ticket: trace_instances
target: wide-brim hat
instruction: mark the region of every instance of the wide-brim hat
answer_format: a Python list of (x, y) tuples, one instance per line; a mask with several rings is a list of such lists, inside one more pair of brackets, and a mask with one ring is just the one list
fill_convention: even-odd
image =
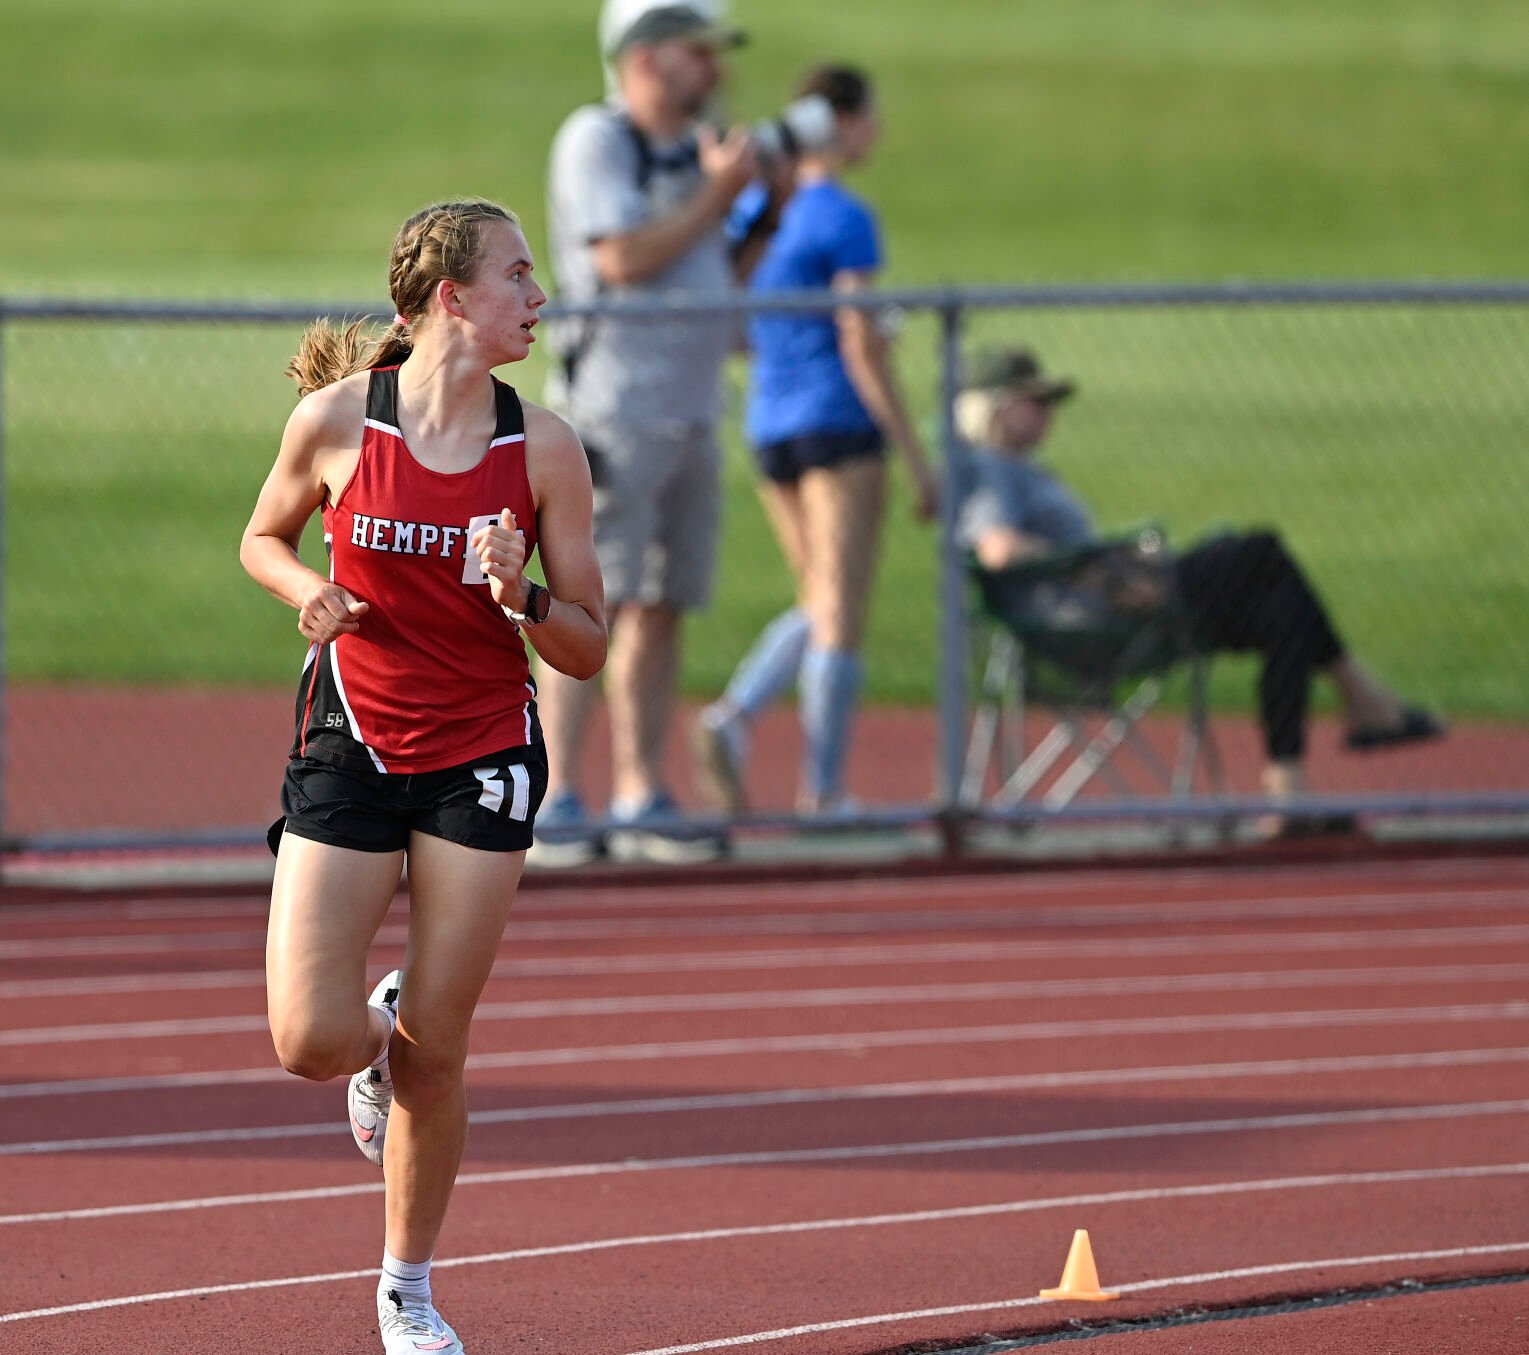
[(1031, 350), (1021, 347), (980, 352), (968, 362), (962, 376), (961, 386), (964, 391), (979, 390), (1014, 392), (1045, 403), (1059, 402), (1068, 398), (1076, 392), (1076, 383), (1069, 378), (1047, 376)]
[(748, 42), (747, 32), (733, 25), (722, 23), (691, 4), (657, 5), (640, 13), (624, 28), (608, 39), (604, 55), (610, 60), (633, 46), (654, 44), (674, 39), (704, 42), (718, 49), (736, 48)]

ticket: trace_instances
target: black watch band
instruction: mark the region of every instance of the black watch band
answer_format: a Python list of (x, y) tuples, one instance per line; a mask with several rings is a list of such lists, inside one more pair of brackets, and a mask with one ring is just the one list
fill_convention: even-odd
[(535, 582), (529, 582), (523, 611), (518, 612), (508, 608), (504, 609), (509, 617), (518, 624), (524, 626), (533, 626), (544, 622), (550, 613), (552, 597), (548, 590)]

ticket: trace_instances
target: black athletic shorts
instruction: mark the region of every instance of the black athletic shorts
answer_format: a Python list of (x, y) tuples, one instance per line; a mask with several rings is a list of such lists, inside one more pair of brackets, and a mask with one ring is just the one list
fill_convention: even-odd
[(844, 462), (864, 457), (881, 457), (884, 453), (884, 439), (878, 430), (811, 434), (755, 447), (755, 458), (764, 476), (775, 483), (794, 484), (807, 470), (832, 468)]
[(405, 848), (413, 831), (481, 850), (511, 852), (529, 849), (535, 817), (547, 789), (548, 771), (545, 746), (540, 743), (497, 752), (454, 767), (426, 773), (388, 774), (298, 756), (288, 762), (281, 793), (283, 817), (273, 824), (267, 838), (274, 854), (283, 831), (314, 841), (368, 852), (390, 852)]

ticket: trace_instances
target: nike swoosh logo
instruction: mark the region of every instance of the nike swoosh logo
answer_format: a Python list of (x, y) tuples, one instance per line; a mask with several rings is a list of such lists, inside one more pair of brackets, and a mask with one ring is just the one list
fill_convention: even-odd
[[(375, 1129), (369, 1129), (362, 1126), (351, 1116), (351, 1122), (354, 1134), (362, 1142), (370, 1142), (375, 1135)], [(433, 1349), (438, 1347), (419, 1347), (423, 1349)]]
[(447, 1349), (452, 1343), (449, 1338), (444, 1337), (440, 1339), (427, 1344), (423, 1343), (416, 1343), (415, 1348), (421, 1351), (433, 1351)]

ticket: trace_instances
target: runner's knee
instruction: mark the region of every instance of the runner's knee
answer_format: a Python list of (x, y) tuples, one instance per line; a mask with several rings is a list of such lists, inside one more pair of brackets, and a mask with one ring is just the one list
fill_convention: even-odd
[(321, 1018), (278, 1019), (272, 1016), (272, 1034), (278, 1060), (286, 1071), (308, 1080), (323, 1081), (357, 1072), (358, 1048), (363, 1041), (365, 1020), (348, 1019), (344, 1021)]
[(413, 1113), (419, 1113), (456, 1093), (462, 1085), (466, 1058), (466, 1041), (430, 1040), (417, 1042), (407, 1037), (395, 1042), (391, 1070), (396, 1095)]

